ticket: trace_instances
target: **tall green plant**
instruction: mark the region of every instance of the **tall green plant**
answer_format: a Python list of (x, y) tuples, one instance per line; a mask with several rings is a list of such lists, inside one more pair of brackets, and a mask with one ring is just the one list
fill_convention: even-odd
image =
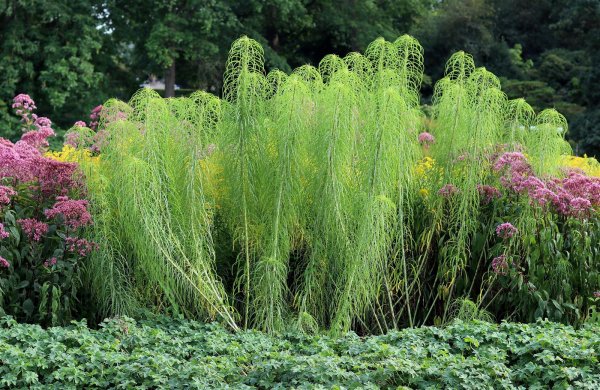
[(570, 146), (564, 137), (568, 129), (566, 120), (564, 116), (553, 109), (546, 109), (537, 115), (525, 139), (525, 145), (530, 156), (536, 174), (543, 176), (556, 174), (561, 161), (560, 157), (566, 155), (571, 155), (572, 151)]
[[(211, 223), (196, 157), (201, 146), (195, 133), (180, 125), (176, 114), (182, 102), (177, 100), (163, 100), (153, 92), (143, 91), (134, 96), (130, 104), (133, 110), (127, 119), (110, 124), (111, 141), (101, 154), (107, 168), (100, 173), (106, 176), (99, 182), (90, 181), (90, 190), (103, 195), (102, 201), (115, 203), (106, 205), (113, 215), (103, 215), (102, 227), (110, 227), (118, 236), (111, 240), (109, 235), (103, 239), (105, 256), (97, 256), (91, 266), (97, 270), (106, 267), (102, 262), (116, 262), (108, 280), (102, 280), (106, 276), (96, 272), (91, 276), (105, 282), (116, 282), (110, 278), (121, 277), (122, 267), (119, 263), (123, 257), (127, 257), (132, 279), (137, 280), (137, 292), (141, 298), (156, 299), (156, 289), (175, 310), (188, 315), (200, 315), (207, 318), (220, 318), (234, 328), (236, 324), (223, 287), (214, 271), (214, 253), (210, 228)], [(117, 258), (105, 257), (112, 254), (118, 254)], [(116, 286), (125, 287), (123, 283), (117, 282)], [(100, 287), (109, 290), (112, 286)]]
[[(416, 130), (419, 125), (419, 113), (415, 109), (418, 103), (418, 89), (422, 74), (422, 49), (414, 39), (402, 37), (395, 44), (378, 39), (367, 48), (366, 55), (371, 61), (374, 72), (370, 87), (363, 92), (362, 111), (364, 126), (358, 130), (361, 137), (357, 168), (358, 184), (353, 194), (354, 208), (354, 235), (350, 253), (345, 262), (339, 285), (342, 286), (332, 326), (334, 330), (347, 331), (350, 327), (354, 317), (363, 317), (368, 308), (378, 317), (382, 304), (378, 299), (383, 296), (393, 319), (394, 313), (390, 276), (395, 268), (388, 262), (392, 249), (392, 243), (397, 239), (405, 287), (409, 281), (405, 262), (407, 228), (405, 224), (409, 219), (408, 197), (411, 193), (410, 178), (416, 159)], [(382, 322), (387, 325), (384, 317)]]
[(478, 223), (478, 212), (480, 201), (478, 186), (485, 181), (486, 170), (481, 167), (489, 163), (484, 156), (491, 154), (491, 148), (502, 140), (506, 102), (506, 97), (500, 90), (499, 79), (484, 68), (475, 68), (471, 57), (462, 52), (458, 52), (451, 57), (447, 64), (446, 75), (436, 86), (434, 113), (435, 111), (437, 145), (433, 149), (432, 154), (444, 169), (437, 185), (441, 195), (438, 199), (436, 207), (439, 225), (443, 229), (445, 238), (444, 247), (440, 251), (438, 274), (439, 287), (433, 305), (440, 299), (444, 302), (441, 314), (442, 321), (447, 317), (449, 307), (453, 299), (458, 278), (463, 275), (470, 255), (471, 240)]
[(308, 224), (310, 245), (306, 268), (301, 278), (301, 286), (297, 298), (300, 312), (309, 314), (323, 324), (329, 324), (333, 308), (330, 299), (335, 292), (336, 280), (349, 253), (352, 237), (349, 215), (352, 209), (350, 189), (352, 185), (356, 137), (359, 120), (356, 109), (358, 98), (355, 91), (340, 79), (329, 82), (318, 95), (315, 102), (315, 132), (309, 140), (310, 162), (308, 176), (307, 194), (310, 210)]
[[(129, 104), (112, 100), (103, 111), (100, 129), (109, 135), (98, 165), (87, 178), (96, 213), (96, 232), (102, 248), (88, 265), (88, 280), (103, 313), (128, 313), (144, 305), (202, 318), (219, 318), (235, 329), (241, 324), (270, 332), (283, 331), (294, 317), (298, 328), (308, 330), (384, 332), (395, 327), (445, 322), (456, 317), (524, 316), (536, 300), (535, 316), (586, 307), (581, 296), (570, 302), (566, 290), (589, 295), (597, 283), (574, 274), (577, 267), (588, 270), (593, 265), (596, 216), (583, 199), (575, 199), (576, 211), (569, 209), (573, 195), (555, 188), (561, 179), (560, 158), (571, 151), (564, 139), (565, 119), (553, 109), (536, 115), (522, 98), (508, 102), (497, 77), (484, 68), (476, 68), (471, 56), (461, 51), (449, 58), (445, 77), (436, 84), (432, 118), (425, 118), (420, 107), (419, 90), (423, 75), (423, 49), (415, 39), (404, 35), (393, 42), (376, 39), (363, 54), (328, 55), (316, 66), (304, 65), (287, 74), (276, 69), (265, 75), (262, 47), (245, 36), (234, 42), (226, 68), (223, 100), (201, 91), (189, 97), (165, 100), (146, 90), (136, 95)], [(505, 152), (509, 152), (508, 165), (519, 162), (520, 176), (511, 177), (510, 167), (495, 167)], [(535, 203), (534, 187), (558, 192), (544, 204)], [(515, 224), (514, 237), (503, 237), (496, 227), (507, 220)], [(581, 235), (565, 233), (568, 226), (584, 229)], [(529, 292), (534, 280), (544, 291)], [(553, 298), (560, 310), (548, 311)], [(557, 201), (567, 212), (556, 214)], [(503, 305), (509, 297), (520, 303)], [(559, 176), (547, 184), (540, 179)]]
[(224, 84), (224, 96), (226, 103), (223, 119), (221, 126), (222, 138), (221, 142), (226, 195), (225, 200), (225, 212), (235, 240), (241, 247), (240, 268), (241, 277), (236, 282), (243, 296), (244, 302), (244, 327), (247, 327), (250, 317), (251, 295), (251, 280), (252, 268), (255, 264), (262, 227), (257, 222), (260, 217), (257, 205), (259, 193), (257, 180), (259, 179), (261, 158), (267, 146), (260, 142), (264, 139), (261, 133), (265, 131), (264, 114), (266, 97), (268, 92), (267, 81), (263, 74), (264, 70), (263, 49), (258, 43), (246, 37), (242, 37), (233, 43), (227, 63)]
[(266, 128), (261, 142), (266, 148), (256, 180), (260, 185), (261, 197), (257, 200), (264, 233), (259, 244), (258, 258), (252, 271), (250, 292), (255, 326), (264, 330), (271, 331), (283, 329), (288, 303), (286, 299), (289, 295), (287, 283), (288, 275), (288, 263), (292, 247), (298, 240), (300, 216), (304, 205), (302, 201), (302, 161), (305, 151), (303, 145), (310, 136), (311, 117), (307, 113), (312, 103), (309, 88), (303, 80), (296, 75), (292, 75), (281, 84), (272, 99), (273, 110), (265, 120)]

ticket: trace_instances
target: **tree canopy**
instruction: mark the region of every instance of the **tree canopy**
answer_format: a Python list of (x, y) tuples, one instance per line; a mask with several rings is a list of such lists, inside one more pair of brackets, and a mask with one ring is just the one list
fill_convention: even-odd
[[(425, 48), (425, 95), (433, 92), (427, 81), (442, 76), (445, 61), (454, 51), (463, 50), (473, 55), (475, 60), (501, 77), (504, 90), (510, 98), (525, 97), (536, 110), (555, 108), (565, 114), (571, 124), (568, 136), (576, 152), (600, 156), (600, 93), (595, 87), (600, 79), (600, 70), (594, 66), (600, 59), (600, 2), (596, 0), (540, 0), (525, 6), (518, 0), (256, 0), (170, 0), (162, 1), (84, 0), (47, 2), (38, 0), (0, 0), (0, 135), (14, 138), (15, 120), (8, 115), (11, 97), (19, 93), (30, 93), (39, 104), (39, 113), (56, 118), (58, 127), (68, 127), (77, 119), (85, 119), (92, 108), (109, 97), (128, 98), (150, 74), (166, 80), (165, 97), (203, 89), (220, 95), (226, 56), (232, 41), (244, 34), (265, 46), (265, 64), (268, 70), (276, 68), (286, 71), (305, 63), (316, 64), (327, 53), (345, 54), (350, 51), (363, 50), (369, 42), (380, 36), (392, 40), (406, 32), (416, 36)], [(175, 83), (181, 86), (181, 91), (174, 91)]]

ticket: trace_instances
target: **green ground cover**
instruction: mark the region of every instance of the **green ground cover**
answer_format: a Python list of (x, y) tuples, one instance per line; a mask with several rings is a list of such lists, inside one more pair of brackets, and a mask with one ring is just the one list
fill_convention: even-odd
[(19, 324), (9, 319), (3, 319), (0, 328), (0, 387), (21, 388), (220, 388), (320, 388), (327, 389), (360, 388), (423, 389), (427, 388), (502, 389), (522, 388), (593, 389), (600, 387), (600, 366), (598, 359), (600, 336), (598, 327), (587, 326), (580, 329), (550, 322), (528, 324), (473, 322), (454, 322), (445, 328), (425, 327), (391, 332), (385, 335), (362, 338), (351, 332), (337, 339), (321, 335), (306, 335), (296, 332), (273, 336), (256, 331), (231, 332), (219, 325), (158, 317), (139, 321), (126, 318), (106, 320), (98, 330), (91, 329), (83, 322), (74, 322), (71, 326), (43, 329), (36, 325)]

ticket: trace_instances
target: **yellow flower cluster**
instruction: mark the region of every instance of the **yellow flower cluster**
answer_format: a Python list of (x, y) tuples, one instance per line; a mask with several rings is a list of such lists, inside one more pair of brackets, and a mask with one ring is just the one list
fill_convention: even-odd
[(54, 152), (50, 151), (45, 153), (44, 156), (53, 159), (57, 161), (66, 162), (75, 162), (79, 163), (90, 164), (96, 166), (98, 165), (100, 158), (99, 156), (92, 156), (89, 150), (85, 149), (77, 149), (72, 146), (64, 144), (61, 151), (56, 151)]
[(429, 185), (425, 183), (428, 182), (432, 179), (431, 175), (432, 171), (436, 168), (434, 159), (428, 156), (426, 156), (418, 162), (415, 168), (415, 172), (418, 177), (423, 180), (422, 185), (425, 185), (418, 192), (420, 196), (424, 198), (428, 198), (430, 193), (426, 187)]
[(415, 169), (418, 176), (423, 177), (427, 175), (427, 173), (433, 169), (435, 165), (435, 161), (433, 158), (429, 157), (425, 157), (420, 161), (419, 161)]
[(100, 156), (92, 156), (90, 151), (87, 149), (78, 149), (65, 144), (61, 151), (56, 151), (54, 152), (50, 151), (45, 153), (44, 156), (53, 159), (57, 161), (74, 163), (78, 163), (80, 171), (89, 179), (89, 184), (94, 183), (94, 185), (100, 185), (104, 186), (103, 181), (104, 177), (101, 173), (101, 163)]
[(564, 156), (560, 164), (566, 167), (580, 169), (585, 172), (589, 176), (600, 177), (600, 164), (595, 158), (584, 156), (585, 157), (571, 156)]

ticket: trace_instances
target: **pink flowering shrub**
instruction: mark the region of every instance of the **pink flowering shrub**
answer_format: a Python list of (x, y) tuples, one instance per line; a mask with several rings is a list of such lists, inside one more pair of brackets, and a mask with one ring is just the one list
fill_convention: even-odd
[(15, 190), (11, 187), (5, 186), (0, 186), (0, 205), (7, 205), (11, 202), (11, 197), (16, 195), (17, 194)]
[[(436, 195), (419, 199), (418, 215), (413, 226), (414, 231), (430, 234), (432, 229), (426, 218), (438, 218), (436, 246), (431, 248), (431, 268), (453, 275), (457, 273), (456, 296), (468, 295), (474, 301), (485, 295), (488, 310), (498, 319), (510, 316), (526, 322), (541, 318), (580, 324), (590, 306), (590, 301), (600, 289), (600, 178), (588, 176), (582, 171), (556, 169), (554, 175), (542, 175), (537, 172), (550, 172), (546, 166), (535, 166), (536, 159), (527, 155), (533, 151), (514, 143), (488, 146), (476, 153), (457, 150), (452, 154), (436, 151), (440, 169), (430, 171), (426, 189)], [(455, 250), (453, 244), (462, 239), (468, 250), (462, 253)], [(460, 236), (464, 224), (470, 224), (471, 231)], [(462, 225), (453, 225), (456, 217), (464, 218)], [(470, 170), (475, 163), (478, 170)], [(431, 190), (437, 188), (437, 194)]]
[(27, 219), (20, 219), (16, 221), (21, 227), (21, 228), (28, 238), (30, 240), (38, 242), (41, 241), (42, 237), (45, 236), (49, 228), (48, 224), (45, 223), (32, 218)]
[(97, 249), (97, 244), (93, 242), (87, 240), (83, 238), (67, 237), (66, 240), (66, 247), (68, 251), (72, 253), (76, 253), (83, 257), (89, 255), (93, 250)]
[(597, 249), (600, 244), (600, 220), (597, 212), (600, 207), (600, 178), (587, 176), (583, 172), (575, 170), (565, 171), (553, 177), (536, 175), (526, 156), (518, 145), (510, 152), (506, 145), (490, 157), (491, 181), (495, 176), (500, 184), (498, 194), (489, 186), (477, 187), (483, 204), (492, 204), (487, 210), (493, 211), (495, 220), (512, 222), (495, 223), (487, 267), (496, 277), (497, 288), (502, 288), (505, 293), (498, 296), (498, 307), (516, 305), (522, 312), (522, 319), (529, 320), (544, 317), (557, 321), (576, 322), (587, 309), (587, 303), (600, 286), (600, 256)]
[(88, 202), (85, 200), (76, 200), (70, 199), (66, 196), (60, 196), (56, 198), (56, 202), (51, 208), (44, 211), (45, 216), (49, 219), (61, 218), (61, 222), (72, 230), (76, 230), (81, 227), (88, 226), (91, 222), (91, 216), (88, 210)]
[(77, 309), (74, 305), (77, 300), (77, 281), (82, 262), (97, 246), (84, 238), (85, 228), (93, 223), (87, 201), (80, 196), (84, 194), (76, 164), (57, 161), (44, 156), (48, 143), (48, 138), (54, 135), (51, 120), (34, 115), (35, 103), (28, 95), (19, 95), (14, 100), (13, 107), (15, 114), (21, 117), (23, 136), (15, 144), (0, 137), (0, 292), (0, 313), (10, 314), (19, 320), (44, 324), (58, 324), (68, 322)]
[(542, 179), (535, 176), (531, 167), (522, 153), (518, 152), (507, 152), (498, 157), (493, 166), (494, 171), (502, 174), (500, 181), (504, 187), (510, 191), (528, 196), (532, 203), (536, 204), (545, 209), (549, 209), (565, 217), (569, 216), (582, 218), (590, 215), (595, 206), (600, 205), (600, 178), (587, 176), (581, 172), (571, 171), (565, 178), (554, 178)]

